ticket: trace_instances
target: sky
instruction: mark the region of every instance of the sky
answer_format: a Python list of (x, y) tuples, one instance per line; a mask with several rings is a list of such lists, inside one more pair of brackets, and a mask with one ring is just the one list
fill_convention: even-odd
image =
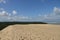
[(42, 22), (55, 23), (59, 23), (60, 21), (60, 0), (0, 0), (0, 20), (1, 22), (8, 21), (37, 21)]

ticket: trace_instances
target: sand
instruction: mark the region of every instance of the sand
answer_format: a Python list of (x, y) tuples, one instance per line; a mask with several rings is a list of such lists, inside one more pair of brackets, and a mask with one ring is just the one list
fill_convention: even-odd
[(33, 24), (25, 25), (21, 25), (15, 24), (17, 25), (11, 25), (1, 31), (0, 32), (0, 40), (60, 40), (60, 25), (56, 25), (46, 24)]

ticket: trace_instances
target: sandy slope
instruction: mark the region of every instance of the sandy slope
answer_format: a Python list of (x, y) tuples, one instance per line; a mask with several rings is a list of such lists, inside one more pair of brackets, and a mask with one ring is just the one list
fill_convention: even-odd
[(46, 24), (32, 24), (28, 25), (12, 25), (8, 27), (1, 31), (0, 32), (0, 40), (60, 40), (60, 25), (56, 25)]

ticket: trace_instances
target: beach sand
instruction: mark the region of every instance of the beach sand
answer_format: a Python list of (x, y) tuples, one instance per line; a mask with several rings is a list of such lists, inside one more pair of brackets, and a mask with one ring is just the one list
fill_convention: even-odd
[(0, 32), (0, 40), (60, 40), (60, 25), (56, 25), (48, 24), (33, 24), (23, 25), (17, 24), (15, 25), (11, 25), (1, 31)]

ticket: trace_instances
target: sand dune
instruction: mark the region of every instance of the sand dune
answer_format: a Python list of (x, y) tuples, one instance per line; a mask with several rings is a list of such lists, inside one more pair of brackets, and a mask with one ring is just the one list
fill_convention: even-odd
[(31, 24), (27, 25), (12, 25), (8, 27), (1, 31), (0, 32), (0, 40), (60, 40), (60, 25), (56, 25), (46, 24)]

